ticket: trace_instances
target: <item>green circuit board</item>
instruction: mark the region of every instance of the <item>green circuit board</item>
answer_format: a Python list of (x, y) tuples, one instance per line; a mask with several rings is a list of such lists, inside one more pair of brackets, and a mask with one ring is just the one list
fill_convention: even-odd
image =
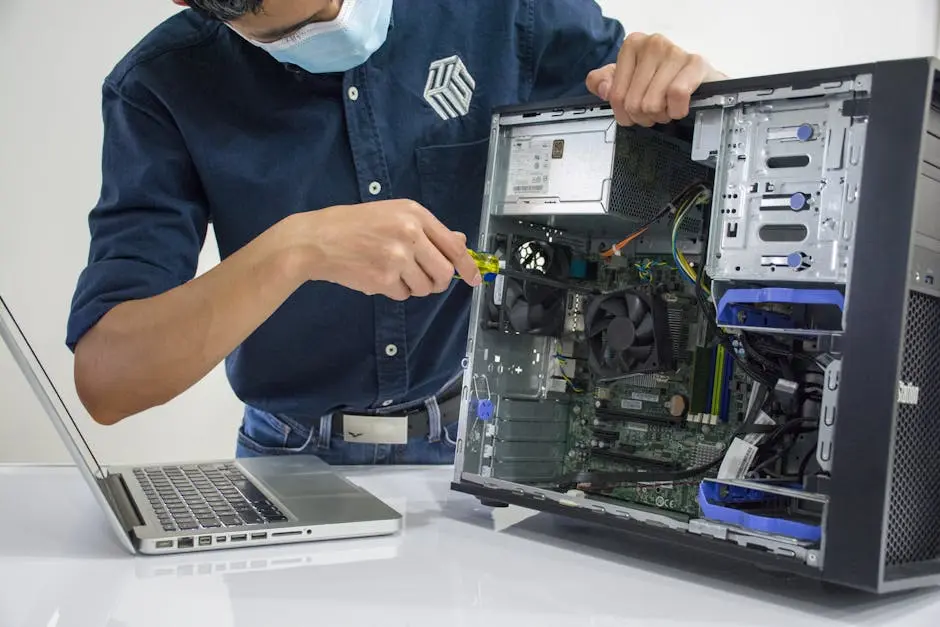
[[(587, 366), (585, 330), (574, 324), (577, 306), (569, 299), (566, 329), (558, 344), (539, 337), (495, 331), (494, 352), (514, 364), (537, 354), (531, 365), (541, 370), (541, 356), (552, 351), (564, 352), (573, 365), (550, 390), (527, 398), (528, 383), (519, 387), (505, 371), (499, 377), (499, 365), (508, 361), (494, 362), (495, 375), (486, 375), (496, 411), (490, 421), (471, 416), (467, 435), (468, 469), (479, 469), (486, 476), (550, 489), (581, 472), (678, 472), (720, 459), (730, 439), (744, 417), (750, 382), (721, 347), (705, 342), (700, 310), (691, 285), (677, 271), (670, 256), (636, 256), (601, 262), (597, 273), (590, 280), (590, 286), (603, 293), (628, 288), (654, 295), (663, 302), (675, 365), (674, 370), (636, 374), (612, 380), (598, 379)], [(604, 489), (582, 488), (594, 498), (628, 503), (678, 517), (698, 516), (697, 492), (701, 477), (682, 481), (630, 484)], [(533, 373), (519, 368), (532, 381)]]
[[(635, 470), (673, 472), (705, 465), (723, 455), (725, 446), (744, 417), (749, 381), (733, 364), (715, 374), (722, 364), (722, 357), (709, 350), (695, 348), (682, 352), (676, 373), (636, 376), (607, 384), (597, 385), (577, 398), (571, 406), (568, 452), (565, 458), (565, 473), (588, 471), (631, 471)], [(697, 480), (682, 481), (621, 487), (599, 493), (612, 498), (688, 515), (697, 515)]]

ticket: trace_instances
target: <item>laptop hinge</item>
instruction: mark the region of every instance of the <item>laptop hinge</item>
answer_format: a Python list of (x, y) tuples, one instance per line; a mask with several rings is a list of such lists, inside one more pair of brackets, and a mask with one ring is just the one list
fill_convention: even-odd
[(112, 506), (126, 532), (130, 533), (134, 528), (145, 524), (142, 516), (129, 494), (129, 490), (121, 474), (108, 474), (105, 478), (97, 480)]

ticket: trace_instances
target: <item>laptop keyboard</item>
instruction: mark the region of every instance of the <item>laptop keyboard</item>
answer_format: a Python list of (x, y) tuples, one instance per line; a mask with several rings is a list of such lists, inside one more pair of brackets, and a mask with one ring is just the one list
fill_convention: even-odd
[(164, 530), (168, 532), (258, 525), (289, 520), (286, 516), (261, 493), (234, 464), (210, 464), (206, 465), (190, 465), (135, 469), (134, 474), (155, 512)]

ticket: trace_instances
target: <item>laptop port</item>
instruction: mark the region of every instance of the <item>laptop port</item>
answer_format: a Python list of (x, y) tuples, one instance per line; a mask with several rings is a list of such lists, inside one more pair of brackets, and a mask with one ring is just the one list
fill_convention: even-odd
[(156, 542), (156, 549), (166, 549), (173, 548), (173, 540), (161, 540)]
[(234, 542), (239, 542), (246, 541), (247, 539), (247, 535), (245, 534), (241, 534), (237, 535), (232, 535), (231, 537), (231, 541)]
[(212, 541), (212, 537), (210, 536), (200, 536), (198, 542), (199, 546), (207, 546), (211, 545)]
[(227, 541), (227, 537), (225, 536), (217, 536), (216, 539), (216, 543), (224, 543)]
[(192, 548), (194, 545), (194, 537), (184, 537), (178, 539), (178, 548)]
[(275, 532), (271, 534), (272, 538), (282, 537), (295, 536), (302, 535), (302, 531), (288, 531), (284, 532)]
[(265, 532), (261, 532), (263, 533), (252, 533), (251, 535), (251, 539), (254, 540), (261, 540), (266, 539), (268, 534)]

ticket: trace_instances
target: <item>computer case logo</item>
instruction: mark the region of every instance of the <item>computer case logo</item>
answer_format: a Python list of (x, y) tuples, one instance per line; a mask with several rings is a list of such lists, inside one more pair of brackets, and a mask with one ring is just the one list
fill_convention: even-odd
[(917, 405), (919, 401), (920, 387), (915, 385), (901, 381), (898, 385), (898, 398), (897, 402), (900, 404), (913, 405)]

